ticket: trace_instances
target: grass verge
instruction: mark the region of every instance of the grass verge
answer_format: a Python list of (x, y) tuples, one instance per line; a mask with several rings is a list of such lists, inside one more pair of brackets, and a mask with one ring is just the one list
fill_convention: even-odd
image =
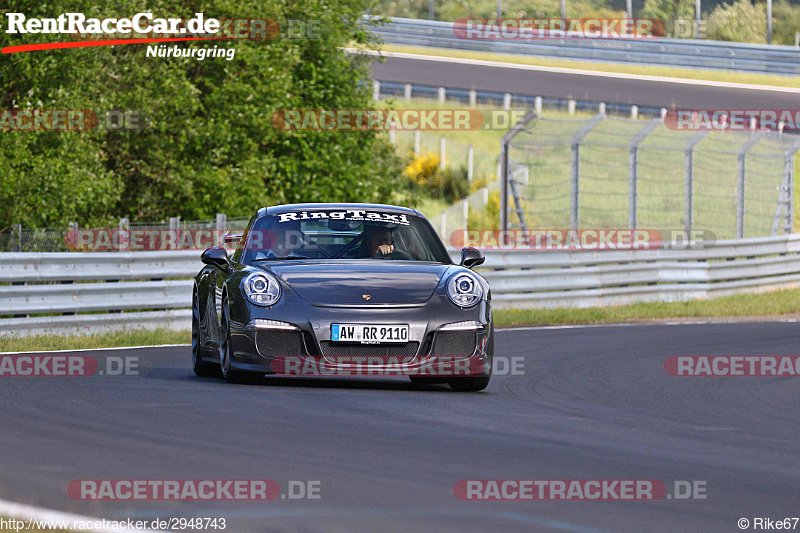
[(683, 302), (668, 302), (640, 303), (620, 306), (571, 309), (550, 309), (542, 310), (530, 309), (496, 310), (494, 316), (496, 327), (504, 327), (532, 325), (604, 324), (609, 323), (640, 322), (687, 318), (740, 318), (761, 319), (785, 317), (800, 312), (800, 289), (777, 290), (762, 294), (741, 294), (704, 300), (695, 300)]
[[(800, 316), (800, 289), (786, 289), (760, 294), (743, 294), (712, 299), (675, 302), (641, 303), (621, 306), (572, 309), (532, 309), (494, 310), (495, 327), (543, 325), (604, 324), (696, 318), (729, 318), (765, 320)], [(90, 335), (53, 335), (18, 338), (0, 338), (0, 351), (39, 351), (100, 348), (166, 344), (188, 344), (190, 340), (190, 331), (152, 330), (132, 330), (128, 331)]]
[(576, 69), (605, 72), (678, 78), (783, 87), (800, 87), (796, 77), (709, 70), (635, 65), (542, 58), (523, 55), (507, 54), (409, 46), (382, 44), (381, 49), (388, 52), (410, 53), (423, 55), (505, 62), (517, 64)]
[(75, 334), (71, 335), (46, 335), (23, 337), (0, 338), (0, 352), (19, 351), (43, 351), (102, 348), (167, 344), (188, 344), (191, 339), (191, 333), (187, 331), (175, 331), (163, 329), (155, 330), (140, 330), (139, 329), (86, 335)]

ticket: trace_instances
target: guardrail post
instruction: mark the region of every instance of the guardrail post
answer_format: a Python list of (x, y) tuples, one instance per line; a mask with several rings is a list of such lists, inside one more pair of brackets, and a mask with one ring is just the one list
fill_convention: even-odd
[(414, 133), (414, 152), (415, 156), (419, 156), (420, 152), (420, 130), (415, 130)]
[(509, 131), (504, 134), (501, 140), (501, 149), (499, 165), (500, 169), (499, 177), (500, 183), (500, 229), (504, 231), (508, 231), (508, 199), (509, 173), (509, 146), (514, 137), (525, 129), (526, 124), (538, 115), (535, 110), (529, 110)]
[(469, 201), (466, 197), (462, 202), (462, 212), (464, 223), (463, 229), (466, 231), (468, 230), (469, 220)]
[(540, 114), (542, 110), (542, 97), (538, 96), (536, 96), (534, 102), (534, 109), (537, 114)]
[(503, 108), (505, 111), (509, 111), (511, 107), (511, 94), (509, 93), (505, 93), (503, 99)]
[(576, 106), (576, 101), (573, 99), (569, 99), (568, 102), (568, 112), (571, 116), (575, 114)]
[(447, 214), (446, 210), (441, 213), (440, 221), (441, 233), (441, 237), (446, 243), (447, 241), (446, 235), (447, 219)]
[(605, 116), (606, 114), (606, 103), (604, 102), (600, 102), (599, 105), (598, 110), (598, 114), (601, 115)]
[(472, 184), (473, 178), (473, 159), (474, 155), (472, 146), (468, 146), (467, 155), (467, 171), (468, 183)]
[(694, 151), (697, 144), (707, 135), (708, 131), (701, 131), (694, 135), (686, 144), (685, 161), (685, 218), (684, 222), (687, 239), (690, 237), (693, 224), (693, 189), (694, 167)]
[(632, 120), (633, 119), (637, 119), (638, 117), (638, 106), (634, 105), (632, 105), (630, 111)]
[(396, 131), (395, 124), (394, 120), (391, 120), (390, 123), (389, 137), (390, 143), (394, 145), (396, 142)]
[(446, 91), (445, 87), (439, 87), (438, 90), (438, 100), (439, 104), (444, 104), (446, 100)]
[(581, 127), (571, 139), (570, 172), (570, 229), (579, 229), (579, 184), (580, 162), (580, 144), (586, 135), (590, 132), (605, 118), (605, 114), (598, 114)]
[(373, 100), (377, 102), (380, 98), (381, 83), (377, 80), (373, 80)]
[(411, 102), (412, 90), (412, 84), (408, 83), (406, 83), (404, 87), (404, 97), (407, 102)]
[(475, 108), (477, 104), (477, 91), (473, 89), (469, 91), (469, 104), (471, 108)]
[(737, 238), (744, 238), (745, 199), (746, 165), (746, 153), (766, 135), (767, 131), (760, 131), (755, 134), (738, 149), (738, 164), (737, 204), (736, 234)]
[(638, 196), (637, 192), (638, 180), (638, 148), (642, 141), (661, 123), (661, 119), (652, 119), (633, 139), (630, 146), (629, 157), (629, 229), (634, 230), (637, 226), (637, 204)]
[(446, 154), (446, 139), (443, 135), (440, 138), (440, 169), (445, 171), (446, 165), (446, 160), (445, 162)]

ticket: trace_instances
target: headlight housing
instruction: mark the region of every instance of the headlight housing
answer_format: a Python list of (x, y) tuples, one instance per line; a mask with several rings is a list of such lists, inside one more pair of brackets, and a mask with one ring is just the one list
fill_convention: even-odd
[(266, 273), (260, 272), (249, 274), (242, 282), (243, 290), (248, 300), (255, 305), (264, 306), (270, 306), (274, 304), (279, 300), (281, 293), (280, 285), (274, 277)]
[(483, 295), (483, 288), (476, 276), (466, 272), (459, 272), (450, 277), (447, 284), (447, 292), (448, 296), (453, 303), (461, 307), (472, 307), (480, 301)]

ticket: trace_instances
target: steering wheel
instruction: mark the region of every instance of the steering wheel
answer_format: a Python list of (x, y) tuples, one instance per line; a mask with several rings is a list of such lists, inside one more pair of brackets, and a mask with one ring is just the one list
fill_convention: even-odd
[(384, 259), (407, 260), (413, 260), (413, 258), (410, 254), (395, 247), (391, 253), (387, 254), (382, 254), (378, 252), (371, 257), (374, 259)]

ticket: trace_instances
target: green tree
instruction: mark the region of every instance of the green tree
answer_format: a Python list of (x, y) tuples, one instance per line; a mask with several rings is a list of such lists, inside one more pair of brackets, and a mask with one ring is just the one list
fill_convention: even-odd
[[(192, 17), (197, 11), (214, 18), (271, 18), (286, 26), (287, 19), (313, 22), (314, 35), (293, 36), (283, 31), (273, 40), (239, 40), (169, 44), (181, 48), (219, 47), (236, 49), (234, 60), (146, 57), (146, 45), (136, 44), (6, 54), (0, 57), (0, 108), (41, 109), (137, 110), (147, 115), (149, 126), (141, 131), (0, 132), (0, 200), (6, 208), (0, 212), (0, 229), (11, 223), (54, 227), (75, 219), (85, 227), (128, 215), (132, 220), (154, 220), (179, 215), (185, 218), (206, 218), (218, 212), (241, 216), (272, 203), (310, 201), (387, 201), (400, 180), (401, 165), (384, 132), (290, 132), (277, 130), (270, 121), (273, 112), (285, 109), (352, 109), (373, 108), (368, 83), (370, 57), (346, 54), (341, 48), (352, 43), (374, 48), (376, 38), (358, 22), (368, 5), (365, 0), (272, 0), (186, 0), (178, 4), (164, 0), (57, 0), (44, 4), (27, 0), (9, 0), (7, 9), (34, 17), (53, 17), (65, 12), (82, 12), (88, 17), (126, 17), (149, 10), (157, 17)], [(7, 46), (75, 37), (0, 32), (0, 45)]]
[(763, 4), (753, 4), (748, 0), (737, 0), (732, 4), (724, 3), (717, 6), (708, 17), (707, 24), (708, 38), (713, 40), (758, 43), (766, 43), (766, 10)]

